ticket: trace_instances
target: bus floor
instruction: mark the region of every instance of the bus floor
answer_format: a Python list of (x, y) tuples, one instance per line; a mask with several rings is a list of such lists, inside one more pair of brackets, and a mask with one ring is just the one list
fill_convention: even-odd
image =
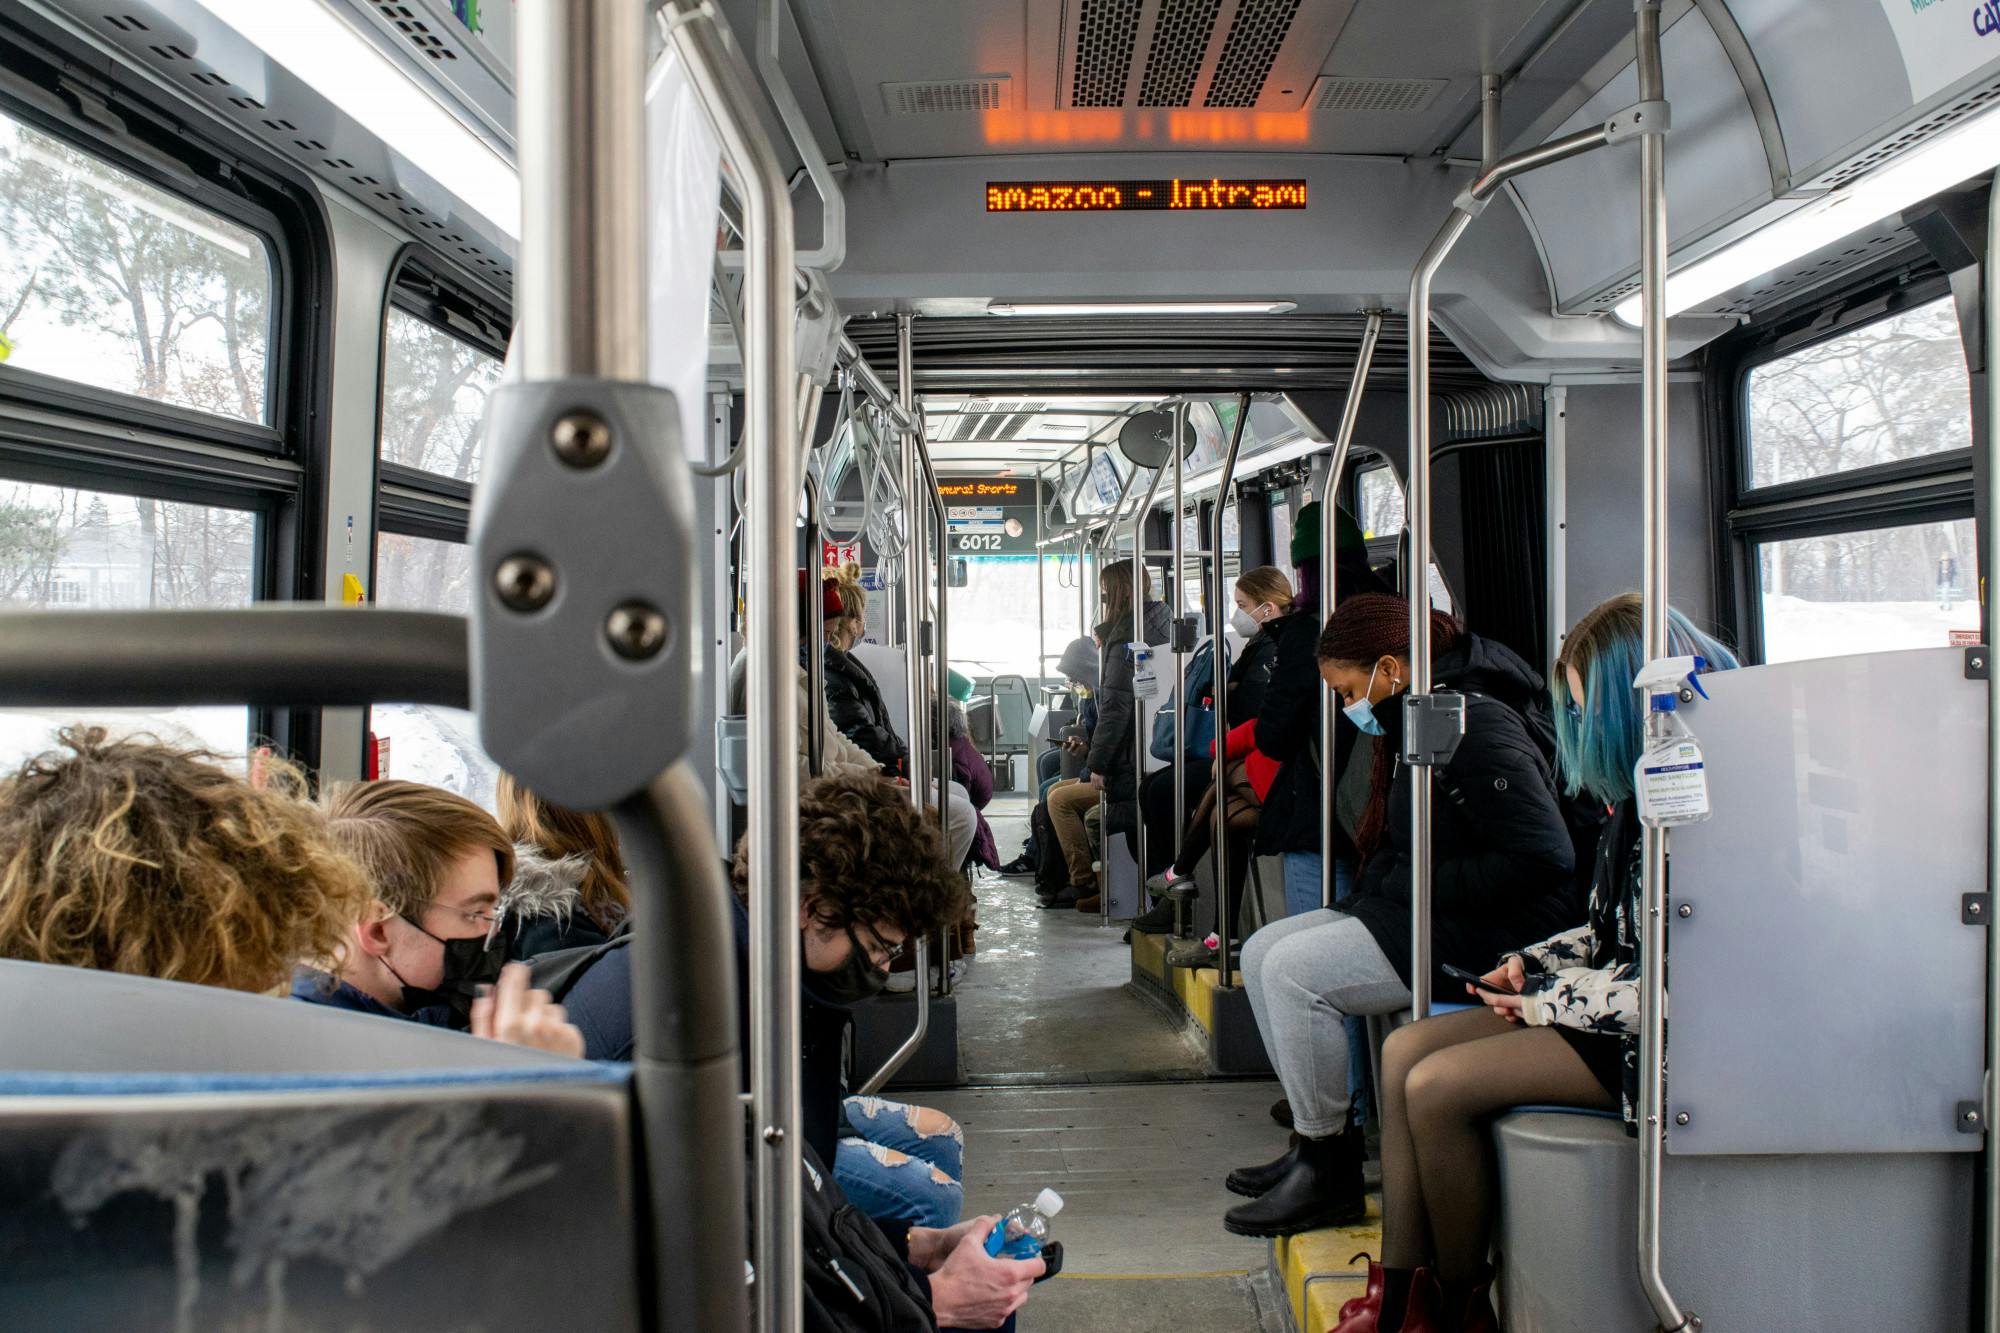
[[(965, 1128), (966, 1215), (1001, 1214), (1052, 1186), (1067, 1202), (1054, 1228), (1065, 1247), (1065, 1272), (1038, 1289), (1021, 1316), (1022, 1333), (1085, 1329), (1113, 1333), (1177, 1326), (1256, 1333), (1283, 1328), (1283, 1298), (1270, 1278), (1270, 1243), (1227, 1234), (1219, 1219), (1236, 1200), (1221, 1183), (1228, 1170), (1284, 1152), (1288, 1137), (1267, 1112), (1279, 1089), (1269, 1081), (1208, 1080), (1200, 1047), (1160, 1005), (1133, 989), (1122, 926), (1104, 928), (1095, 914), (1039, 909), (1032, 880), (985, 876), (975, 886), (980, 924), (975, 958), (956, 989), (964, 1087), (905, 1095), (951, 1114)], [(1018, 853), (1026, 827), (1026, 804), (1016, 801), (987, 810), (1004, 860)]]

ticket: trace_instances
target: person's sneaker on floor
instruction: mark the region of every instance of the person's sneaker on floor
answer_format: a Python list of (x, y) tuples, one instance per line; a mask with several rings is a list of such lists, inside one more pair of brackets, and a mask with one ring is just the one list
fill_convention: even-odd
[(1156, 935), (1170, 934), (1173, 928), (1175, 913), (1172, 902), (1161, 902), (1150, 908), (1133, 921), (1132, 929), (1140, 933)]
[(911, 994), (915, 992), (917, 972), (913, 969), (905, 972), (891, 972), (884, 988), (885, 992), (891, 994)]
[(997, 873), (1004, 877), (1015, 877), (1033, 875), (1037, 870), (1037, 864), (1024, 853), (1020, 855), (1000, 867)]
[(1041, 905), (1043, 909), (1053, 909), (1072, 908), (1085, 896), (1097, 892), (1094, 885), (1069, 885), (1054, 897), (1043, 899)]
[(1100, 894), (1095, 891), (1086, 896), (1078, 899), (1074, 906), (1079, 913), (1096, 913), (1102, 911), (1102, 900)]

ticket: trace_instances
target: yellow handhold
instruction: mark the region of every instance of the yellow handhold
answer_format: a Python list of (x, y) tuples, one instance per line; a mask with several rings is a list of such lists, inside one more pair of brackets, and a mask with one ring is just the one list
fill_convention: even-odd
[(14, 346), (4, 333), (0, 333), (0, 362), (4, 362), (10, 357)]
[(359, 577), (352, 573), (347, 573), (342, 576), (342, 601), (344, 605), (356, 606), (364, 604), (366, 600), (366, 589)]

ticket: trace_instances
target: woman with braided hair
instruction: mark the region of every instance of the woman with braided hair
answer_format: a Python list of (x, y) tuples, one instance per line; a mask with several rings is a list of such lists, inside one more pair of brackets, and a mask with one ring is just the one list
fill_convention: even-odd
[[(1358, 1220), (1365, 1212), (1362, 1135), (1351, 1119), (1345, 1016), (1396, 1012), (1410, 1005), (1411, 774), (1400, 758), (1403, 735), (1401, 696), (1411, 685), (1409, 605), (1400, 598), (1366, 593), (1343, 600), (1315, 645), (1320, 673), (1362, 735), (1335, 791), (1334, 811), (1362, 858), (1353, 891), (1336, 909), (1319, 909), (1272, 923), (1246, 941), (1242, 955), (1245, 984), (1260, 1031), (1291, 1105), (1296, 1133), (1292, 1149), (1272, 1163), (1231, 1173), (1227, 1186), (1253, 1200), (1226, 1215), (1225, 1226), (1239, 1235), (1280, 1235)], [(1464, 989), (1436, 969), (1442, 964), (1483, 971), (1498, 954), (1527, 945), (1569, 925), (1574, 846), (1557, 803), (1552, 728), (1543, 678), (1504, 646), (1472, 634), (1448, 615), (1433, 612), (1430, 623), (1435, 688), (1466, 696), (1466, 732), (1452, 760), (1434, 769), (1432, 976), (1414, 979), (1441, 1001), (1464, 1002)]]

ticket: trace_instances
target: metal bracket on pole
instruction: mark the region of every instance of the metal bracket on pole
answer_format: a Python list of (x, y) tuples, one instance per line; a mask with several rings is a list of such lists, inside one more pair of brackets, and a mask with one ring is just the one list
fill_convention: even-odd
[(1623, 109), (1607, 119), (1604, 125), (1604, 141), (1607, 146), (1622, 143), (1646, 134), (1666, 133), (1671, 127), (1670, 104), (1664, 100), (1655, 99), (1637, 102)]
[(1452, 690), (1423, 695), (1409, 694), (1404, 699), (1404, 737), (1401, 758), (1411, 767), (1436, 767), (1449, 764), (1465, 734), (1466, 712), (1465, 696)]

